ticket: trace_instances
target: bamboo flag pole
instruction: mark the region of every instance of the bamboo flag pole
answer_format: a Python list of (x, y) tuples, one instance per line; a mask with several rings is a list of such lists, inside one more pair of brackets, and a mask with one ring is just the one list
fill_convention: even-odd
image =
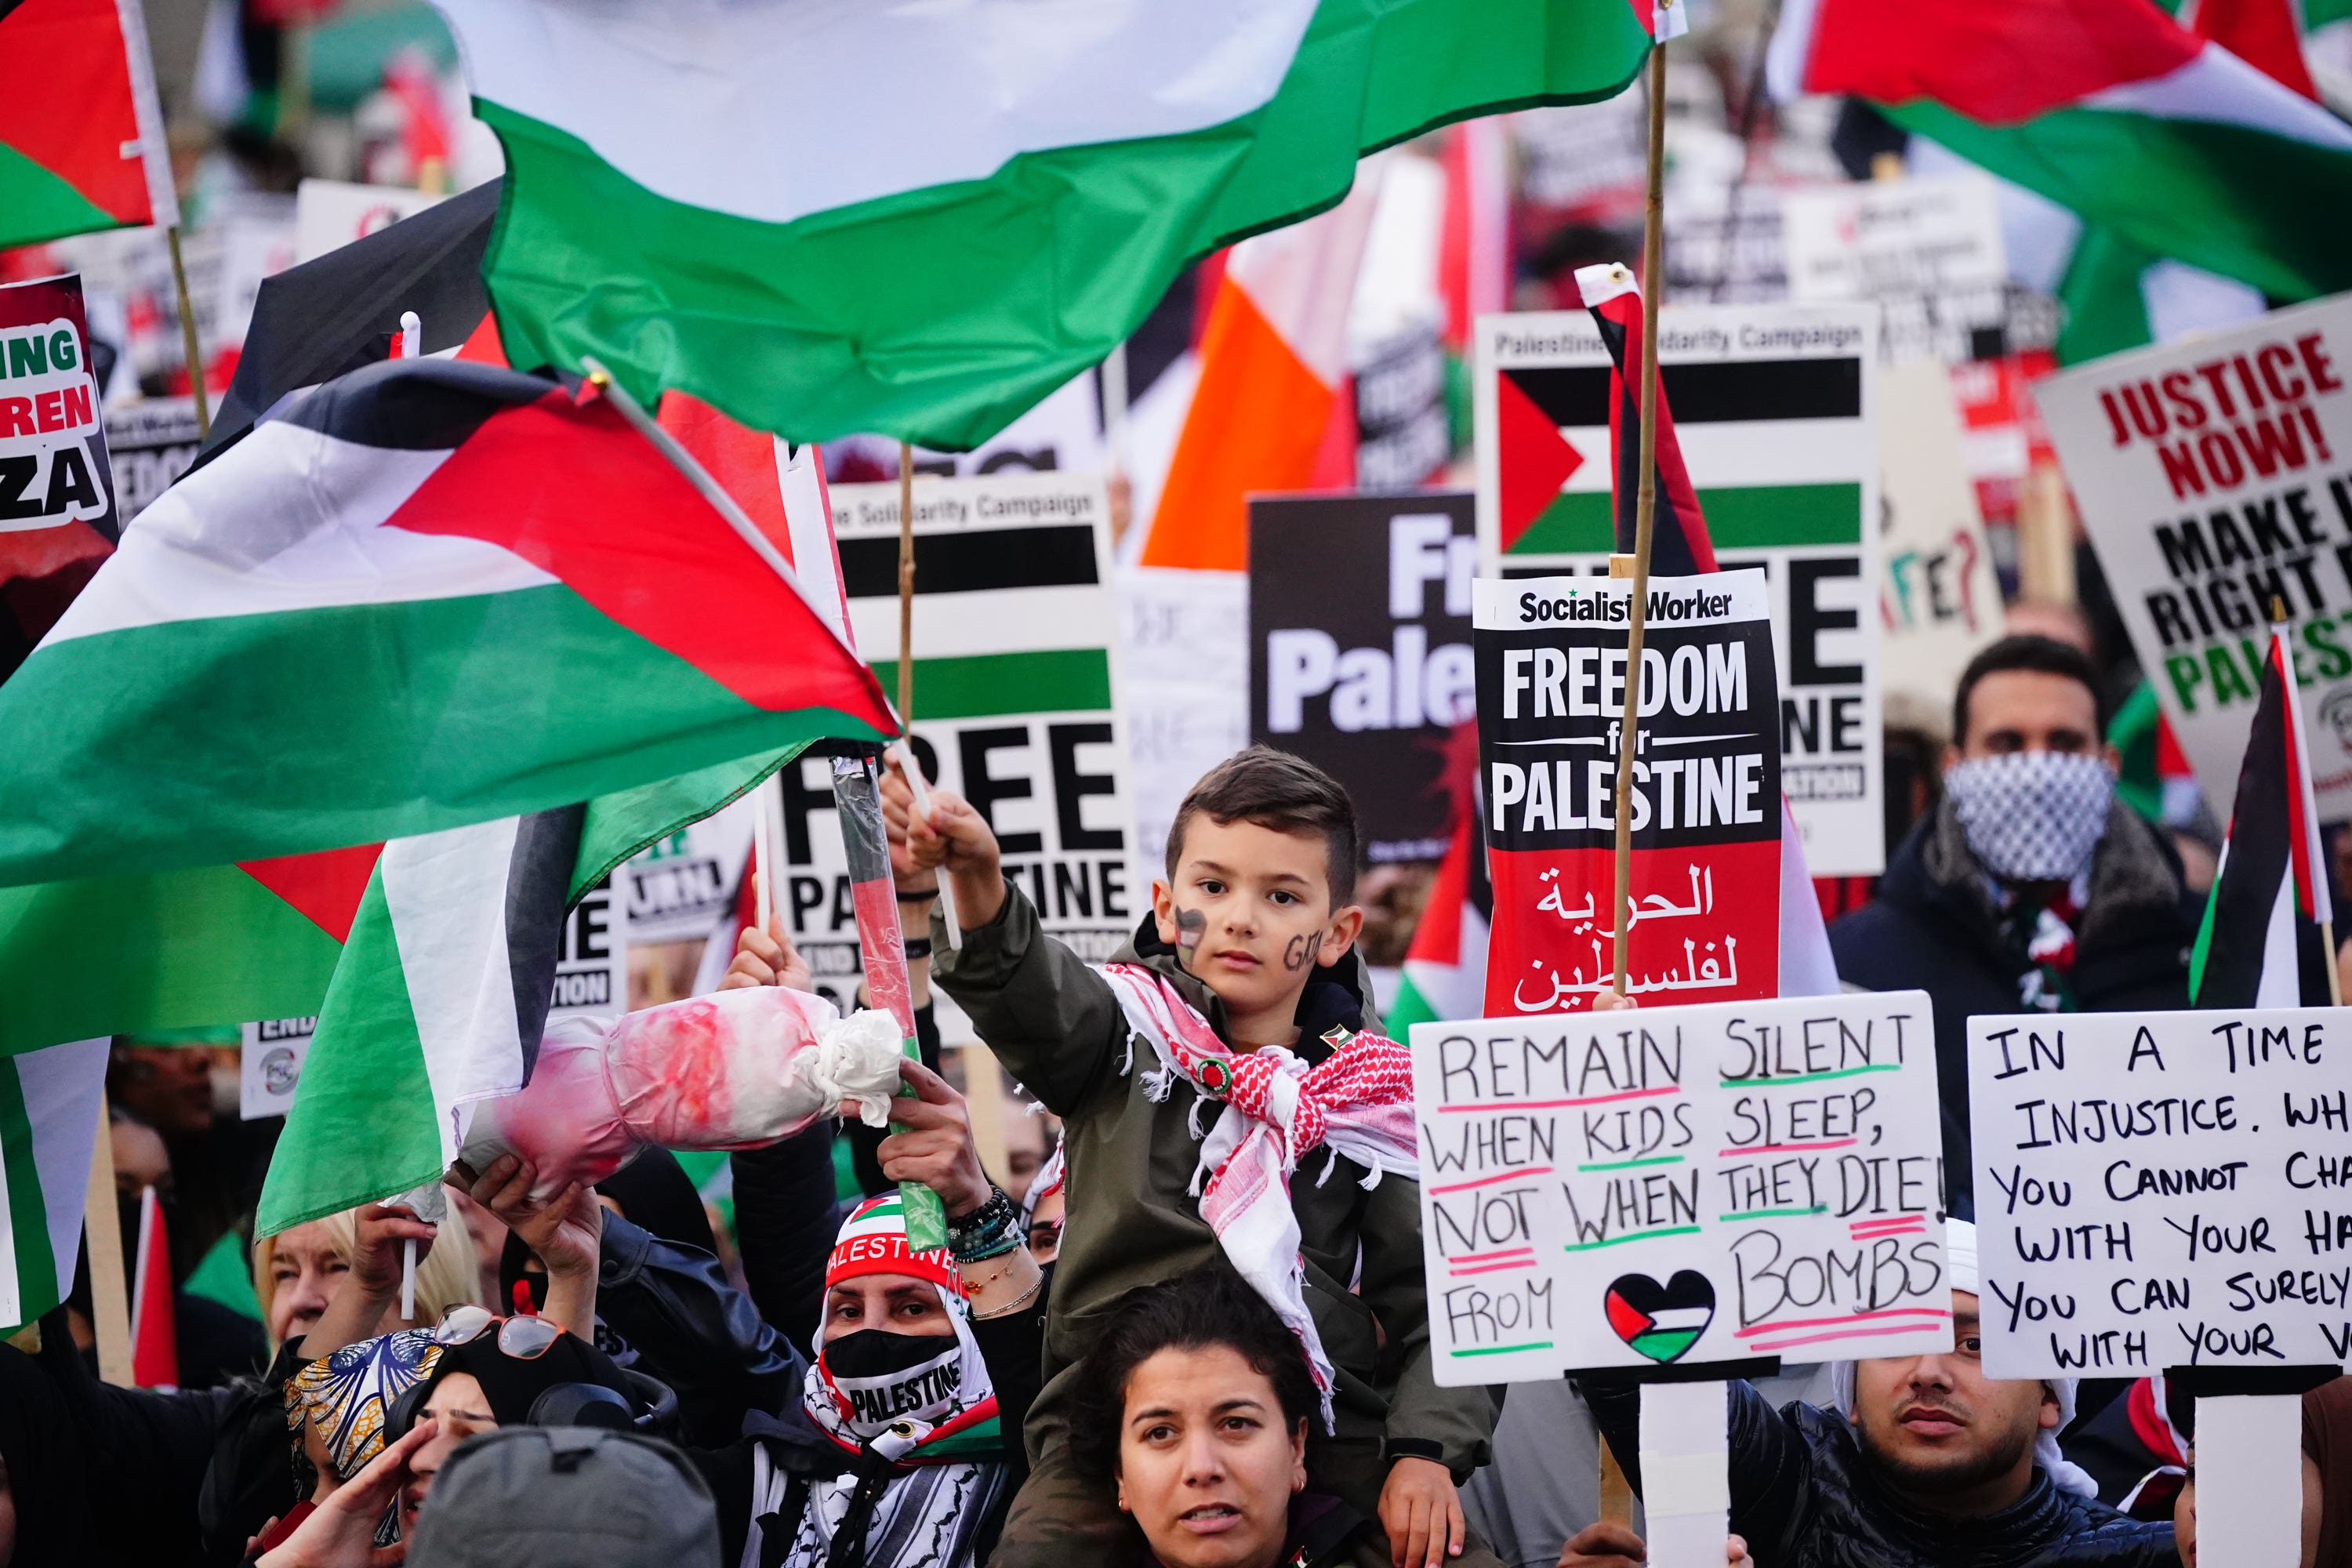
[(209, 438), (209, 409), (204, 366), (184, 265), (179, 227), (175, 223), (165, 229), (175, 285), (177, 308), (182, 328), (184, 352), (188, 370), (200, 438)]
[(85, 1225), (91, 1286), (92, 1325), (102, 1381), (127, 1387), (135, 1385), (129, 1312), (129, 1294), (124, 1266), (107, 1096), (101, 1090), (85, 1208)]
[[(1614, 989), (1628, 994), (1629, 918), (1632, 835), (1631, 795), (1636, 747), (1647, 588), (1656, 504), (1655, 445), (1657, 391), (1660, 380), (1656, 356), (1657, 316), (1663, 287), (1662, 244), (1665, 57), (1664, 26), (1650, 56), (1648, 163), (1642, 280), (1643, 316), (1638, 479), (1633, 555), (1612, 555), (1611, 576), (1630, 576), (1633, 584), (1625, 684), (1615, 790), (1614, 898)], [(1600, 1509), (1602, 1521), (1631, 1527), (1633, 1496), (1621, 1464), (1604, 1438), (1600, 1445)]]

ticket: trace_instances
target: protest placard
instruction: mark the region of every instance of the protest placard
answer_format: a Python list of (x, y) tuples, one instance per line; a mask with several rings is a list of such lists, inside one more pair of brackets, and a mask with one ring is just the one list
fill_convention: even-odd
[(1886, 689), (1944, 706), (1971, 656), (2002, 635), (2002, 600), (1964, 454), (1960, 419), (1949, 376), (1941, 364), (1925, 359), (1885, 366), (1881, 373), (1878, 412), (1883, 468), (1880, 601)]
[(656, 944), (706, 939), (734, 907), (750, 855), (756, 812), (752, 797), (748, 795), (641, 852), (625, 866), (626, 931), (632, 943)]
[[(1633, 787), (1628, 994), (1664, 1000), (1723, 1001), (1775, 996), (1780, 990), (1780, 764), (1765, 576), (1752, 568), (1690, 578), (1650, 578)], [(1582, 1009), (1613, 978), (1614, 806), (1633, 585), (1627, 579), (1552, 577), (1474, 583), (1476, 708), (1493, 909), (1485, 1010), (1496, 1016)]]
[(1801, 1360), (1927, 1353), (1951, 1346), (1950, 1302), (1944, 1262), (1935, 1044), (1929, 999), (1922, 993), (1887, 993), (1417, 1026), (1411, 1030), (1431, 1341), (1437, 1382), (1450, 1386), (1551, 1378), (1571, 1369), (1644, 1368), (1801, 1352)]
[(296, 195), (294, 263), (306, 262), (436, 205), (446, 197), (405, 187), (376, 185), (307, 177), (299, 184)]
[(104, 411), (103, 423), (122, 521), (130, 522), (189, 469), (202, 444), (192, 396), (141, 399)]
[(249, 1022), (242, 1026), (239, 1085), (240, 1119), (248, 1121), (285, 1113), (291, 1109), (300, 1072), (317, 1024), (316, 1016)]
[[(1108, 510), (1100, 478), (1055, 472), (915, 482), (914, 753), (934, 784), (961, 792), (995, 829), (1008, 874), (1037, 907), (1045, 927), (1091, 962), (1107, 960), (1133, 929), (1149, 900), (1130, 876), (1131, 824), (1124, 721), (1113, 704), (1117, 611), (1109, 584)], [(785, 854), (778, 873), (778, 905), (821, 990), (841, 1005), (853, 1005), (859, 960), (851, 881), (834, 814), (828, 762), (807, 756), (781, 770)], [(896, 689), (898, 645), (898, 486), (836, 485), (829, 491), (855, 638), (887, 691)], [(971, 1039), (969, 1022), (940, 996), (940, 1026), (950, 1042)]]
[(1881, 342), (1891, 358), (1929, 357), (1947, 363), (2001, 353), (2006, 346), (2009, 275), (1993, 181), (1984, 174), (1969, 173), (1813, 185), (1780, 195), (1790, 299), (1811, 302), (1856, 300), (1874, 301), (1882, 312)]
[[(1811, 872), (1820, 876), (1874, 874), (1884, 867), (1879, 628), (1871, 603), (1877, 578), (1878, 455), (1874, 419), (1875, 309), (1858, 305), (1664, 307), (1657, 328), (1663, 389), (1717, 558), (1726, 567), (1761, 566), (1768, 575), (1780, 684), (1782, 777)], [(1478, 521), (1482, 571), (1508, 577), (1604, 570), (1612, 541), (1609, 356), (1587, 312), (1551, 312), (1482, 317), (1474, 384), (1477, 431)]]
[(1251, 739), (1298, 754), (1348, 783), (1357, 811), (1364, 857), (1372, 864), (1440, 858), (1453, 816), (1444, 787), (1445, 745), (1452, 728), (1472, 719), (1475, 705), (1470, 607), (1476, 553), (1471, 495), (1459, 492), (1374, 496), (1258, 497), (1250, 501)]
[(2036, 384), (2034, 395), (2137, 652), (2215, 816), (2226, 820), (2261, 682), (2267, 615), (2275, 601), (2286, 616), (2308, 720), (2315, 794), (2324, 821), (2352, 816), (2352, 300), (2337, 298), (2274, 312), (2248, 326), (2182, 344), (2104, 358)]
[(1968, 1041), (1986, 1369), (1992, 1377), (2138, 1376), (2173, 1367), (2257, 1367), (2352, 1363), (2352, 1013), (2312, 1009), (1972, 1017)]
[(79, 277), (70, 275), (0, 287), (0, 533), (37, 531), (84, 525), (111, 541), (119, 532), (112, 481)]

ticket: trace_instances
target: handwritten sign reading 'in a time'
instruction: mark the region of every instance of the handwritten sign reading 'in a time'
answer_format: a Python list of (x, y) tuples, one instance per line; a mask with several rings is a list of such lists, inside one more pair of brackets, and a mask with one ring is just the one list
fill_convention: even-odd
[(1928, 1352), (1951, 1345), (1950, 1298), (1944, 1260), (1935, 1039), (1925, 994), (1891, 993), (1420, 1025), (1411, 1030), (1422, 1181), (1423, 1229), (1436, 1380), (1451, 1386), (1550, 1378), (1572, 1369), (1654, 1366), (1788, 1353), (1807, 1361)]
[(2312, 1009), (1977, 1017), (1969, 1020), (1969, 1061), (1986, 1372), (1998, 1377), (2137, 1376), (2171, 1367), (2352, 1364), (2352, 1012)]

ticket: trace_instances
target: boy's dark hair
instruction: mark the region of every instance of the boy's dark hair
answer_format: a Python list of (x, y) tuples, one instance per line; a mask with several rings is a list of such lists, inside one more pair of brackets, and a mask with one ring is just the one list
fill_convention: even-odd
[(1219, 763), (1194, 784), (1174, 816), (1166, 847), (1166, 870), (1171, 880), (1176, 873), (1188, 825), (1195, 814), (1204, 814), (1221, 826), (1242, 820), (1282, 833), (1322, 836), (1327, 848), (1328, 879), (1334, 908), (1349, 903), (1356, 885), (1359, 828), (1351, 799), (1339, 781), (1302, 758), (1256, 743)]
[(1987, 675), (2019, 670), (2053, 674), (2077, 681), (2092, 695), (2099, 734), (2103, 737), (2109, 719), (2106, 700), (2096, 674), (2088, 658), (2074, 647), (2037, 634), (2005, 637), (1979, 651), (1966, 667), (1954, 695), (1952, 745), (1964, 749), (1968, 739), (1969, 706), (1974, 689)]
[(1083, 1363), (1070, 1429), (1070, 1452), (1108, 1478), (1117, 1475), (1128, 1381), (1137, 1367), (1161, 1350), (1230, 1349), (1272, 1383), (1286, 1433), (1307, 1420), (1310, 1436), (1318, 1430), (1318, 1396), (1300, 1342), (1265, 1300), (1226, 1263), (1212, 1261), (1165, 1282), (1129, 1289), (1113, 1307)]

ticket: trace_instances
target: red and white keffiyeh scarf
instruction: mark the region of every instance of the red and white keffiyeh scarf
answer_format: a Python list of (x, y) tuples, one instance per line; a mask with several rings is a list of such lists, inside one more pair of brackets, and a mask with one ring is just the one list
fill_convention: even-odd
[(1135, 1034), (1150, 1043), (1162, 1067), (1146, 1080), (1150, 1099), (1165, 1100), (1179, 1075), (1224, 1109), (1204, 1139), (1192, 1190), (1202, 1197), (1201, 1211), (1232, 1265), (1277, 1312), (1301, 1342), (1320, 1394), (1327, 1430), (1331, 1429), (1333, 1371), (1305, 1301), (1299, 1233), (1289, 1196), (1289, 1181), (1302, 1156), (1321, 1146), (1368, 1168), (1365, 1187), (1375, 1185), (1385, 1171), (1418, 1180), (1410, 1055), (1404, 1047), (1370, 1031), (1328, 1036), (1335, 1048), (1328, 1059), (1311, 1068), (1291, 1050), (1269, 1045), (1244, 1054), (1234, 1050), (1164, 977), (1139, 963), (1112, 963), (1103, 967)]

